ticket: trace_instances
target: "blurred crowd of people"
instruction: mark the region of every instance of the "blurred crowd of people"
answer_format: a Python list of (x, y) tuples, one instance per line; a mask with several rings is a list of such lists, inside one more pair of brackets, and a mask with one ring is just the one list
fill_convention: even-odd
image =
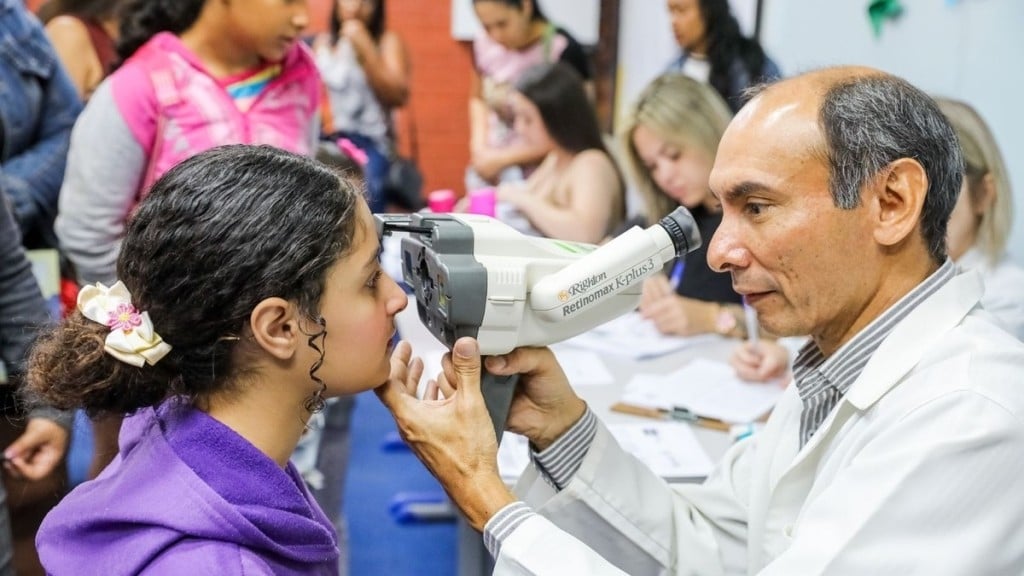
[[(200, 432), (223, 439), (221, 468), (252, 457), (209, 422), (161, 412), (168, 397), (193, 397), (204, 412), (220, 414), (265, 454), (260, 428), (276, 422), (265, 409), (292, 396), (252, 393), (246, 379), (321, 382), (318, 369), (332, 377), (301, 416), (274, 450), (297, 467), (263, 471), (273, 487), (295, 480), (307, 485), (279, 502), (248, 483), (223, 478), (213, 467), (199, 474), (201, 484), (224, 495), (228, 511), (251, 505), (285, 515), (236, 540), (280, 573), (327, 566), (346, 574), (345, 524), (342, 503), (352, 393), (378, 385), (391, 318), (406, 305), (393, 282), (380, 279), (368, 215), (395, 208), (388, 185), (397, 152), (395, 113), (410, 101), (414, 56), (387, 22), (387, 0), (333, 0), (327, 31), (311, 36), (308, 4), (281, 0), (50, 0), (33, 16), (19, 0), (0, 0), (0, 395), (3, 400), (4, 486), (0, 488), (0, 575), (41, 573), (34, 540), (41, 521), (69, 489), (63, 467), (74, 409), (88, 409), (95, 442), (88, 489), (65, 501), (57, 519), (109, 508), (153, 461), (129, 457), (133, 445), (150, 441), (142, 427), (158, 424), (182, 432), (169, 446), (185, 454), (205, 441)], [(709, 264), (708, 245), (723, 220), (722, 200), (708, 184), (724, 133), (758, 86), (785, 76), (756, 40), (743, 36), (727, 0), (665, 0), (678, 50), (633, 103), (615, 134), (602, 133), (594, 107), (594, 69), (589, 52), (565, 28), (547, 18), (538, 0), (471, 0), (482, 29), (473, 42), (472, 91), (468, 98), (469, 123), (466, 191), (489, 187), (525, 233), (598, 245), (633, 225), (649, 226), (680, 205), (692, 212), (705, 243), (645, 283), (639, 311), (667, 335), (718, 334), (738, 342), (732, 365), (747, 380), (786, 380), (802, 341), (779, 342), (766, 330), (753, 342), (744, 303), (726, 269)], [(984, 308), (1020, 340), (1024, 337), (1024, 273), (1007, 255), (1014, 197), (1004, 159), (987, 123), (970, 104), (933, 95), (956, 132), (965, 160), (963, 187), (949, 222), (948, 254), (962, 270), (978, 270), (985, 281)], [(123, 281), (173, 349), (162, 363), (143, 361), (146, 378), (119, 368), (99, 373), (51, 365), (97, 365), (97, 331), (86, 328), (50, 336), (30, 364), (29, 352), (38, 332), (66, 316), (82, 323), (79, 287), (110, 289)], [(38, 535), (43, 565), (49, 573), (72, 573), (77, 558), (61, 550), (61, 542), (77, 538), (76, 554), (102, 561), (104, 554), (86, 548), (117, 546), (99, 537), (118, 517), (70, 529), (52, 519)], [(157, 562), (160, 546), (179, 546), (154, 532), (124, 570), (188, 565)], [(375, 309), (381, 346), (360, 343), (344, 314), (370, 316)], [(346, 285), (334, 295), (313, 286), (334, 268), (320, 257), (341, 254)], [(321, 353), (313, 369), (295, 365), (295, 337)], [(55, 286), (38, 286), (30, 261), (53, 262)], [(229, 144), (264, 145), (255, 167), (241, 151), (210, 151)], [(322, 348), (350, 343), (366, 357), (324, 358)], [(347, 303), (330, 315), (316, 308), (327, 297)], [(185, 314), (190, 299), (208, 298), (204, 314)], [(296, 297), (297, 306), (265, 304), (274, 295)], [(308, 222), (296, 217), (321, 210), (333, 221)], [(342, 184), (328, 183), (324, 165), (343, 175)], [(165, 517), (136, 519), (171, 527), (171, 510)], [(309, 542), (278, 536), (291, 526)], [(60, 313), (43, 298), (44, 292), (62, 301)], [(250, 344), (274, 359), (258, 362)], [(209, 274), (189, 264), (192, 259), (212, 266)], [(256, 178), (280, 185), (268, 190)]]

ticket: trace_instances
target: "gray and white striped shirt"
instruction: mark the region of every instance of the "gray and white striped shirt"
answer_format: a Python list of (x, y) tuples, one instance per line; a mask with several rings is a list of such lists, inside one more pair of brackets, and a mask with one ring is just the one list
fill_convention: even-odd
[(868, 361), (891, 331), (919, 304), (934, 293), (957, 273), (952, 261), (948, 259), (939, 269), (884, 312), (827, 359), (812, 339), (798, 353), (793, 366), (794, 381), (803, 404), (800, 433), (800, 447), (804, 446), (819, 428), (864, 369)]

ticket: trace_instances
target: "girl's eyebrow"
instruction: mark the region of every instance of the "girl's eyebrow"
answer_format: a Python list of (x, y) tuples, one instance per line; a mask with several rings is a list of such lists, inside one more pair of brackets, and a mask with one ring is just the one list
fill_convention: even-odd
[(369, 269), (374, 266), (379, 262), (383, 252), (383, 248), (381, 244), (378, 244), (378, 248), (364, 264), (363, 269)]

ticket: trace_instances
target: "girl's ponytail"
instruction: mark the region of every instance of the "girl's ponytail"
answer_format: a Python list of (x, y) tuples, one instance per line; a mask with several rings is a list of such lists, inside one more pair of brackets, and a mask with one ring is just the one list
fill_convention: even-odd
[(126, 60), (157, 33), (166, 31), (178, 35), (192, 26), (198, 18), (207, 0), (129, 0), (121, 11), (120, 34), (117, 46), (117, 52), (121, 62)]

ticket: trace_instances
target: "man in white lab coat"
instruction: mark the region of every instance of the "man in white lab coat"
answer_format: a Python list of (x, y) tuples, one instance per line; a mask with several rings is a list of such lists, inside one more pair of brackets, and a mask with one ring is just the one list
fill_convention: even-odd
[(1024, 474), (1024, 345), (995, 324), (978, 303), (984, 289), (976, 273), (957, 274), (945, 251), (946, 224), (960, 188), (963, 159), (954, 133), (932, 100), (905, 81), (873, 70), (836, 68), (811, 73), (767, 87), (739, 112), (721, 142), (710, 183), (723, 205), (723, 221), (709, 245), (709, 264), (732, 273), (734, 286), (756, 308), (764, 329), (780, 335), (811, 334), (811, 340), (795, 361), (793, 381), (762, 432), (736, 444), (704, 484), (669, 486), (624, 452), (571, 389), (549, 350), (525, 348), (487, 362), (495, 374), (524, 373), (507, 427), (532, 439), (533, 463), (512, 495), (496, 474), (496, 444), (479, 391), (478, 347), (472, 339), (459, 340), (438, 384), (447, 401), (419, 401), (413, 396), (421, 367), (404, 345), (395, 352), (391, 381), (377, 390), (415, 451), (438, 478), (496, 557), (496, 574), (700, 574), (802, 575), (925, 574), (1007, 575), (1024, 572), (1024, 501), (1019, 487)]

